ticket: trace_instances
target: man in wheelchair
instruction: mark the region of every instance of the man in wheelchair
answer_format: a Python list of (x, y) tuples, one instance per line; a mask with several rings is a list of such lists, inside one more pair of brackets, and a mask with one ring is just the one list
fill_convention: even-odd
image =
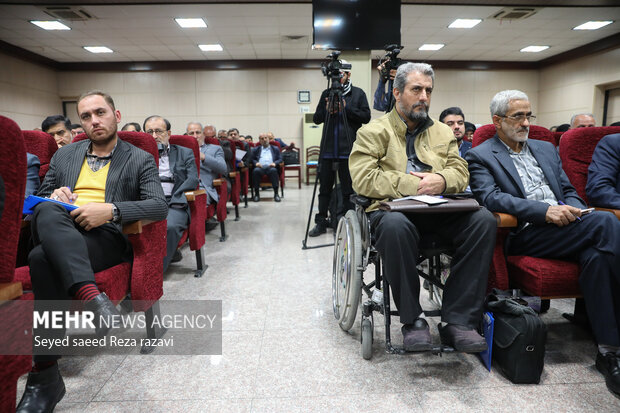
[(424, 351), (432, 349), (430, 330), (419, 302), (420, 284), (416, 268), (421, 241), (429, 235), (436, 236), (453, 250), (450, 274), (445, 284), (439, 329), (442, 344), (463, 352), (480, 352), (487, 348), (485, 340), (476, 330), (481, 318), (489, 268), (495, 241), (496, 225), (494, 217), (485, 209), (469, 212), (434, 214), (408, 214), (378, 210), (379, 201), (395, 199), (411, 195), (436, 195), (462, 192), (467, 187), (469, 176), (466, 163), (459, 155), (457, 142), (451, 128), (429, 117), (428, 110), (434, 85), (434, 73), (431, 65), (420, 63), (408, 63), (398, 67), (393, 92), (396, 104), (392, 111), (362, 127), (358, 132), (349, 160), (349, 166), (355, 193), (374, 200), (367, 210), (377, 249), (384, 264), (384, 274), (390, 284), (402, 325), (404, 349), (408, 351)]

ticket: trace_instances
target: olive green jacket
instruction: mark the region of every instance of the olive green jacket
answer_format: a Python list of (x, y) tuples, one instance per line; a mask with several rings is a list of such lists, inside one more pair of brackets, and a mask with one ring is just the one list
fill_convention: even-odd
[[(416, 195), (420, 178), (406, 173), (408, 159), (406, 148), (406, 135), (407, 127), (395, 109), (389, 113), (359, 128), (349, 159), (349, 167), (354, 191), (358, 194), (375, 200), (367, 210), (369, 212), (378, 208), (379, 201), (386, 201), (411, 195)], [(469, 175), (466, 161), (459, 156), (458, 145), (451, 128), (433, 119), (433, 124), (417, 136), (415, 142), (415, 152), (420, 161), (432, 167), (432, 172), (440, 174), (446, 181), (445, 193), (455, 193), (464, 191), (468, 185)]]

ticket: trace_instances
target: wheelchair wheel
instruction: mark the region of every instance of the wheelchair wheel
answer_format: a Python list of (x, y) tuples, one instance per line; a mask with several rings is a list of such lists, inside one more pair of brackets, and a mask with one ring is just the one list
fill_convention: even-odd
[(363, 318), (361, 324), (361, 339), (362, 357), (366, 360), (370, 360), (372, 357), (373, 331), (373, 324), (371, 318)]
[(349, 210), (339, 222), (336, 234), (336, 240), (334, 250), (332, 282), (332, 294), (334, 315), (343, 331), (349, 331), (354, 323), (362, 291), (361, 286), (363, 273), (361, 243), (361, 234), (360, 225), (354, 210)]

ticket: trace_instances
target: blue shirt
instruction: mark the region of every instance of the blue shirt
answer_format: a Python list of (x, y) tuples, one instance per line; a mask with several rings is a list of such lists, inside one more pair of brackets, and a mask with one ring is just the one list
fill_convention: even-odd
[(267, 148), (263, 147), (262, 146), (260, 157), (258, 163), (260, 163), (262, 167), (266, 167), (273, 163), (273, 157), (272, 150), (271, 152), (269, 145)]

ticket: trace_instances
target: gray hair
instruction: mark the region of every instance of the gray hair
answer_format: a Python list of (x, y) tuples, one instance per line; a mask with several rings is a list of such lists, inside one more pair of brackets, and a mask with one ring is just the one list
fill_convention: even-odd
[(575, 119), (579, 116), (585, 116), (590, 117), (595, 120), (595, 118), (593, 114), (591, 113), (579, 113), (572, 116), (570, 122), (571, 127), (573, 126)]
[(191, 121), (190, 123), (189, 121), (186, 127), (186, 131), (187, 129), (190, 125), (196, 124), (199, 125), (201, 130), (203, 129), (202, 124), (199, 122)]
[(497, 93), (493, 98), (490, 104), (490, 109), (491, 115), (505, 116), (508, 110), (510, 101), (517, 100), (524, 100), (529, 101), (528, 96), (524, 92), (517, 90), (505, 90)]
[(424, 63), (414, 63), (408, 62), (398, 67), (396, 75), (394, 80), (393, 87), (397, 89), (401, 92), (403, 92), (407, 82), (407, 78), (410, 73), (415, 72), (431, 77), (433, 86), (434, 86), (434, 72), (431, 65)]

